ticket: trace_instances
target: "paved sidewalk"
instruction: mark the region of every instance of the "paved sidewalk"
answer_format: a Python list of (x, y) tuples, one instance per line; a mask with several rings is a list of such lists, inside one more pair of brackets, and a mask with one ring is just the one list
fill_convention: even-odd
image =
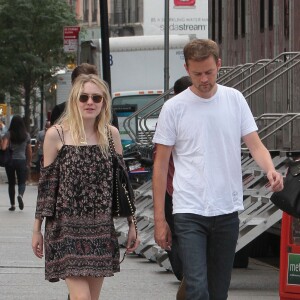
[[(31, 247), (31, 234), (38, 186), (28, 185), (24, 197), (25, 208), (22, 212), (17, 208), (15, 212), (8, 212), (9, 203), (7, 191), (7, 184), (1, 183), (0, 188), (0, 294), (0, 300), (10, 300), (14, 299), (33, 300), (67, 299), (67, 290), (63, 281), (56, 283), (50, 283), (44, 280), (44, 271), (43, 266), (44, 262), (33, 255)], [(101, 300), (171, 300), (176, 299), (176, 293), (179, 283), (173, 274), (165, 270), (155, 263), (151, 262), (144, 258), (133, 255), (126, 258), (121, 267), (121, 272), (111, 278), (105, 279), (101, 296)], [(275, 300), (279, 299), (278, 292), (278, 282), (279, 270), (255, 260), (251, 260), (248, 269), (233, 269), (232, 282), (228, 300)]]

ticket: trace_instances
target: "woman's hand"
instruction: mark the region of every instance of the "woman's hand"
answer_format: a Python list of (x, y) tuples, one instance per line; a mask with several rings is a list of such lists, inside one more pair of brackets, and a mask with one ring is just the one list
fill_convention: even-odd
[(38, 258), (42, 258), (43, 256), (43, 236), (41, 232), (42, 231), (33, 231), (32, 240), (32, 248), (34, 253)]
[(127, 253), (131, 253), (135, 251), (138, 247), (140, 243), (140, 240), (138, 234), (137, 234), (134, 222), (130, 222), (129, 225), (128, 237), (127, 241), (126, 250)]

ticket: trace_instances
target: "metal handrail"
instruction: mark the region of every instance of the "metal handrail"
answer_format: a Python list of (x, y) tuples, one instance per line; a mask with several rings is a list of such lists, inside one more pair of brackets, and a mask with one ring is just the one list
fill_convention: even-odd
[(167, 97), (173, 90), (173, 86), (172, 88), (160, 95), (156, 98), (129, 116), (125, 119), (123, 125), (124, 125), (124, 129), (128, 135), (129, 135), (132, 140), (140, 142), (138, 136), (138, 134), (136, 134), (130, 124), (130, 122), (133, 118), (137, 117), (140, 113), (144, 111), (153, 105), (158, 102), (162, 99)]
[[(272, 60), (268, 59), (261, 59), (254, 63), (248, 63), (249, 66), (245, 69), (244, 68), (243, 73), (245, 73), (250, 70), (254, 68), (256, 66), (262, 65), (257, 71), (259, 71), (263, 69), (266, 63), (267, 64)], [(241, 73), (240, 73), (235, 76), (231, 78), (229, 79), (231, 80), (222, 83), (223, 85), (227, 85), (233, 80), (237, 78)], [(240, 82), (247, 78), (251, 77), (256, 71), (254, 71), (249, 75), (242, 79)], [(246, 63), (245, 66), (247, 65)]]
[(225, 74), (217, 78), (217, 82), (220, 83), (221, 83), (229, 77), (238, 72), (245, 66), (243, 65), (237, 65), (233, 68), (232, 69), (232, 70)]
[[(273, 122), (265, 127), (258, 131), (258, 134), (262, 134), (261, 133), (276, 125), (276, 127), (276, 128), (267, 134), (262, 137), (260, 137), (261, 142), (262, 141), (266, 139), (272, 135), (275, 135), (275, 133), (287, 125), (288, 125), (294, 121), (296, 119), (300, 118), (300, 113), (285, 113), (283, 114), (264, 114), (255, 119), (257, 120), (255, 121), (262, 120), (266, 117), (274, 116), (278, 116), (280, 118), (278, 118)], [(277, 124), (285, 118), (289, 117), (291, 118), (282, 124), (278, 125)], [(242, 146), (245, 145), (245, 142), (241, 143), (242, 150), (248, 150), (248, 148), (243, 148)], [(292, 144), (292, 139), (291, 142)]]
[[(281, 76), (289, 71), (300, 63), (300, 60), (294, 61), (300, 56), (300, 52), (285, 52), (270, 60), (260, 60), (253, 64), (238, 65), (233, 70), (226, 73), (216, 81), (219, 83), (230, 77), (230, 80), (224, 82), (227, 84), (239, 76), (241, 73), (234, 75), (239, 71), (249, 65), (243, 72), (246, 72), (250, 70), (255, 66), (263, 63), (263, 66), (252, 72), (237, 83), (232, 86), (236, 88), (239, 84), (240, 85), (252, 79), (254, 75), (263, 70), (267, 70), (268, 66), (275, 62), (284, 62), (284, 63), (249, 86), (240, 92), (247, 93), (251, 89), (256, 88), (247, 95), (244, 95), (246, 99), (248, 98)], [(124, 129), (133, 140), (139, 141), (138, 131), (136, 135), (130, 124), (130, 121), (144, 111), (162, 99), (170, 95), (173, 89), (170, 89), (134, 113), (124, 120)], [(152, 135), (147, 125), (147, 121), (152, 115), (160, 110), (162, 105), (152, 110), (141, 118), (139, 120), (139, 128), (143, 133), (148, 142), (152, 142)], [(280, 118), (258, 132), (260, 133), (268, 129), (276, 124), (281, 120), (290, 114), (278, 114)], [(285, 68), (283, 71), (267, 81), (265, 80), (283, 68)], [(266, 117), (268, 115), (270, 118), (270, 114), (263, 114), (255, 120)], [(294, 118), (279, 127), (280, 129), (294, 120)], [(270, 136), (272, 134), (269, 134), (262, 139), (264, 139)], [(287, 57), (293, 55), (292, 59)], [(283, 59), (281, 57), (288, 58), (288, 60)], [(260, 83), (264, 80), (264, 84)], [(271, 115), (276, 116), (276, 113)], [(286, 68), (287, 64), (290, 66)]]
[[(289, 54), (295, 54), (295, 56), (291, 59), (287, 60), (284, 64), (281, 65), (270, 73), (267, 74), (259, 80), (251, 85), (251, 86), (246, 88), (245, 90), (241, 91), (242, 93), (246, 92), (249, 88), (253, 88), (255, 84), (256, 84), (264, 80), (265, 80), (265, 78), (271, 75), (277, 71), (281, 69), (286, 65), (289, 64), (299, 56), (300, 56), (300, 52), (284, 52), (276, 57), (272, 60), (267, 63), (260, 68), (256, 70), (255, 71), (244, 78), (243, 79), (232, 86), (233, 88), (237, 88), (237, 86), (242, 84), (249, 79), (259, 72), (264, 69), (271, 64), (279, 60), (280, 57)], [(288, 71), (290, 69), (284, 71), (281, 75)], [(297, 62), (295, 65), (296, 65), (299, 63)], [(264, 84), (263, 86), (260, 87), (264, 87)]]
[[(286, 73), (300, 63), (300, 60), (298, 61), (287, 68), (283, 71), (278, 74), (271, 79), (266, 82), (262, 85), (255, 89), (255, 90), (244, 96), (246, 99), (253, 95), (253, 94), (257, 92), (263, 88), (270, 83), (274, 81), (282, 75)], [(254, 86), (264, 80), (269, 76), (271, 75), (280, 69), (279, 67), (278, 69), (276, 69), (267, 75), (250, 86), (248, 86), (245, 90), (241, 91), (243, 94), (245, 93)], [(283, 64), (282, 66), (284, 66)]]
[[(263, 69), (265, 69), (270, 65), (275, 62), (279, 62), (280, 61), (282, 62), (286, 59), (281, 59), (282, 55), (283, 56), (287, 57), (289, 53), (289, 55), (294, 55), (299, 56), (300, 53), (298, 52), (284, 52), (280, 54), (279, 55), (272, 59), (260, 68), (256, 70), (249, 75), (244, 78), (239, 82), (237, 83), (233, 86), (231, 86), (237, 88), (237, 85), (242, 84), (244, 80), (245, 81), (249, 79), (259, 72)], [(294, 58), (287, 60), (290, 61), (296, 57), (293, 57)]]
[[(162, 110), (161, 109), (163, 105), (160, 106), (151, 111), (147, 114), (141, 118), (140, 118), (139, 122), (140, 128), (144, 135), (150, 144), (151, 142), (152, 144), (152, 139), (153, 135), (151, 134), (151, 130), (148, 128), (147, 123), (148, 118), (152, 117), (150, 116), (152, 115), (160, 110)], [(143, 128), (144, 125), (145, 131)], [(143, 126), (142, 124), (143, 121)]]
[[(235, 71), (230, 74), (228, 74), (227, 78), (225, 77), (221, 79), (223, 80), (218, 80), (216, 81), (220, 84), (225, 85), (229, 82), (242, 74), (247, 70), (253, 66), (255, 64), (251, 63), (246, 63), (243, 65), (238, 65), (236, 69), (235, 67)], [(246, 69), (243, 68), (247, 67), (246, 68)]]

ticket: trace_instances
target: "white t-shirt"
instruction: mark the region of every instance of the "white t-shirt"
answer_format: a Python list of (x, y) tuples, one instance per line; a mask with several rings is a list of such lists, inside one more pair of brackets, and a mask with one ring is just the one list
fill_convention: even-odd
[(153, 142), (174, 147), (172, 152), (175, 166), (175, 172), (173, 180), (174, 191), (173, 196), (173, 213), (192, 213), (205, 216), (213, 216), (226, 214), (243, 209), (243, 199), (241, 157), (241, 137), (257, 130), (256, 123), (245, 99), (240, 92), (232, 88), (218, 85), (216, 94), (208, 99), (201, 98), (192, 92), (189, 88), (165, 103), (160, 114)]

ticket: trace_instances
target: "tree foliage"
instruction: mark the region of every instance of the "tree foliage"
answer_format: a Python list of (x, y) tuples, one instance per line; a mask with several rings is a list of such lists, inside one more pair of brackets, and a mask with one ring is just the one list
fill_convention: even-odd
[(66, 0), (0, 0), (0, 91), (5, 92), (9, 92), (16, 98), (23, 98), (25, 103), (25, 122), (28, 129), (30, 120), (30, 110), (31, 96), (34, 89), (44, 83), (51, 75), (51, 70), (66, 64), (66, 56), (63, 52), (63, 27), (77, 25), (76, 16), (72, 11)]

